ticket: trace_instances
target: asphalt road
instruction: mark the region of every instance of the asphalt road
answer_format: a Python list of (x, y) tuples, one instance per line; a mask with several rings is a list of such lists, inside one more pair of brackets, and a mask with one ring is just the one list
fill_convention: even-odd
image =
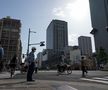
[[(45, 85), (50, 86), (54, 88), (53, 90), (108, 90), (108, 72), (106, 71), (89, 71), (87, 76), (85, 77), (87, 78), (82, 78), (81, 75), (82, 74), (81, 71), (73, 71), (72, 74), (68, 75), (65, 73), (61, 75), (58, 76), (56, 71), (39, 71), (36, 75), (35, 72), (33, 77), (37, 80), (32, 84), (30, 85), (33, 86), (35, 88), (39, 87), (42, 86), (42, 88), (44, 84), (45, 87)], [(5, 81), (7, 84), (6, 85), (1, 82), (0, 86), (3, 88), (4, 87), (11, 88), (11, 86), (18, 87), (18, 84), (20, 88), (22, 87), (28, 87), (27, 85), (29, 84), (27, 83), (26, 82), (26, 73), (20, 74), (21, 73), (17, 73), (12, 79), (2, 79), (3, 83)], [(37, 89), (32, 89), (35, 90), (39, 90)], [(18, 83), (16, 82), (19, 81)], [(8, 80), (8, 84), (7, 82)], [(41, 89), (43, 90), (45, 89)], [(45, 90), (47, 90), (46, 88)], [(39, 85), (40, 83), (40, 86)]]
[[(67, 75), (69, 74), (65, 73), (64, 73), (58, 76), (57, 73), (57, 71), (38, 71), (38, 72), (36, 75), (34, 72), (33, 78), (39, 80), (48, 80), (57, 81), (61, 81), (76, 82), (91, 82), (95, 83), (108, 84), (108, 71), (88, 71), (88, 73), (85, 78), (82, 78), (82, 72), (80, 71), (72, 71), (72, 74)], [(14, 77), (16, 79), (25, 78), (26, 80), (26, 73), (22, 74), (19, 74)]]

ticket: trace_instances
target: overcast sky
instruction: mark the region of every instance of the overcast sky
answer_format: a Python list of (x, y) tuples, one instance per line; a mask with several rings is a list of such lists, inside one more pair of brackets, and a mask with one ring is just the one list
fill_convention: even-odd
[[(52, 20), (52, 19), (56, 19), (63, 20), (67, 22), (68, 22), (68, 35), (69, 45), (73, 46), (74, 45), (78, 45), (78, 37), (81, 36), (88, 36), (92, 37), (93, 50), (94, 52), (94, 39), (90, 32), (92, 30), (91, 23), (89, 7), (89, 1), (87, 0), (0, 0), (0, 18), (7, 17), (5, 16), (9, 16), (12, 18), (21, 20), (22, 25), (21, 30), (21, 38), (23, 46), (23, 53), (26, 53), (27, 49), (28, 33), (29, 28), (33, 31), (38, 32), (29, 34), (31, 35), (30, 39), (30, 43), (38, 43), (41, 41), (46, 41), (46, 31), (47, 27)], [(37, 45), (37, 52), (36, 54), (46, 48), (46, 46), (42, 47), (41, 47)]]

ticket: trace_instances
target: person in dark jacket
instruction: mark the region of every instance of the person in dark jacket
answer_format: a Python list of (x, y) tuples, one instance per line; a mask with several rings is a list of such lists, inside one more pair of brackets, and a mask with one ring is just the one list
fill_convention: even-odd
[(82, 57), (81, 64), (82, 73), (82, 77), (85, 77), (85, 72), (87, 74), (88, 73), (86, 63), (84, 59), (84, 57)]
[(32, 79), (32, 76), (35, 69), (35, 57), (34, 52), (35, 54), (36, 48), (34, 47), (32, 47), (31, 51), (28, 55), (26, 61), (27, 59), (28, 65), (27, 77), (27, 81), (36, 81)]
[(14, 74), (17, 62), (17, 55), (15, 54), (11, 60), (9, 65), (10, 69), (10, 72), (11, 74), (10, 73), (11, 79)]

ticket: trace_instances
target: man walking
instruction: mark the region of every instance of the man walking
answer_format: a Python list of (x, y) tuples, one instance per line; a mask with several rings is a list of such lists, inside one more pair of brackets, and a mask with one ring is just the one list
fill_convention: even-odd
[(27, 57), (28, 66), (27, 77), (27, 81), (34, 81), (32, 78), (33, 73), (35, 68), (35, 57), (34, 53), (36, 50), (36, 48), (34, 47), (32, 47), (31, 51)]
[(17, 61), (18, 59), (17, 54), (14, 54), (14, 55), (10, 61), (9, 68), (10, 66), (10, 76), (12, 79), (13, 74), (14, 76), (16, 65), (17, 65)]
[(86, 61), (85, 63), (84, 57), (82, 57), (81, 64), (82, 73), (82, 77), (85, 77), (85, 71), (87, 75), (88, 72), (87, 71)]

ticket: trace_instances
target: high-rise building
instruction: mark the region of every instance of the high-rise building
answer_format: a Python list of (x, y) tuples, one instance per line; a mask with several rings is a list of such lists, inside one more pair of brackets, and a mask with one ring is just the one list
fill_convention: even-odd
[(91, 17), (93, 31), (92, 29), (91, 34), (95, 35), (94, 36), (95, 44), (96, 51), (97, 51), (101, 48), (103, 48), (108, 54), (108, 0), (89, 0), (90, 5)]
[(9, 18), (11, 17), (8, 17), (0, 19), (0, 39), (2, 46), (4, 49), (4, 55), (3, 59), (4, 65), (5, 67), (8, 63), (10, 59), (11, 60), (14, 55), (17, 54), (18, 58), (18, 59), (17, 63), (21, 63), (21, 55), (22, 47), (20, 34), (21, 30), (20, 27), (21, 29), (21, 24), (20, 20), (14, 19)]
[(92, 50), (91, 37), (84, 36), (80, 36), (79, 38), (78, 36), (78, 41), (79, 47), (81, 51), (81, 55), (90, 56), (92, 55)]
[(41, 68), (42, 67), (42, 63), (43, 57), (42, 56), (42, 52), (40, 52), (37, 54), (37, 58), (36, 59), (38, 68)]
[(67, 22), (59, 20), (52, 20), (47, 29), (47, 33), (46, 37), (47, 35), (46, 46), (47, 49), (62, 50), (64, 49), (64, 47), (68, 46), (68, 31)]

